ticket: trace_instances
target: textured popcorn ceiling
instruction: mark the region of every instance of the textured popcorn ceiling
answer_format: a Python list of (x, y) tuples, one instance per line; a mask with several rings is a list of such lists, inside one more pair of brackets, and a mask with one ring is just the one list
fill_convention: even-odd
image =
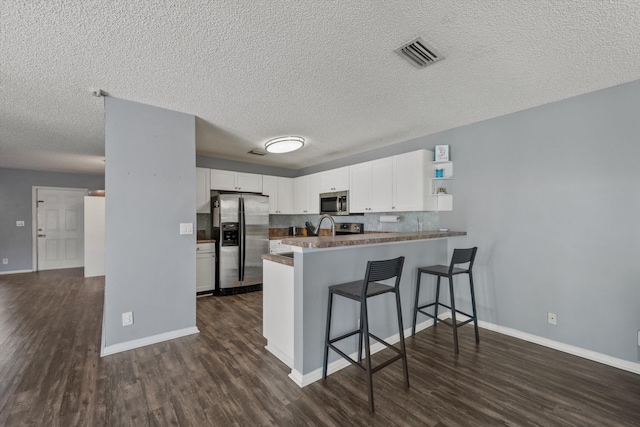
[[(411, 1), (405, 0), (290, 0), (197, 1), (193, 0), (3, 1), (0, 6), (0, 167), (92, 173), (104, 171), (104, 102), (89, 92), (96, 87), (116, 97), (197, 115), (197, 153), (203, 155), (296, 169), (630, 81), (640, 79), (640, 1), (591, 0), (561, 1), (526, 0)], [(419, 71), (392, 51), (420, 35), (447, 59)], [(305, 136), (309, 143), (296, 153), (257, 157), (246, 153), (271, 138), (289, 134)]]

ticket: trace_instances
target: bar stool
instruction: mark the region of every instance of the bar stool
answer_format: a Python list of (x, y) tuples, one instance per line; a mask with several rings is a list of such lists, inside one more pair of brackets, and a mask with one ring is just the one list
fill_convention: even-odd
[[(328, 352), (330, 348), (354, 365), (364, 370), (367, 374), (369, 410), (372, 414), (374, 410), (372, 374), (398, 360), (402, 359), (405, 385), (409, 387), (408, 371), (400, 301), (399, 286), (404, 259), (403, 256), (394, 259), (368, 262), (365, 275), (363, 280), (329, 286), (329, 293), (323, 366), (323, 380), (327, 375)], [(373, 334), (369, 330), (367, 299), (390, 292), (395, 293), (400, 341), (400, 349), (386, 342)], [(333, 298), (334, 294), (360, 302), (360, 325), (357, 329), (335, 338), (330, 338), (330, 332)], [(398, 353), (393, 357), (373, 368), (371, 363), (370, 337)], [(352, 336), (358, 334), (358, 360), (356, 361), (332, 344), (336, 342)], [(378, 282), (396, 277), (394, 286), (382, 284)], [(362, 361), (362, 353), (363, 335), (366, 357), (364, 367)]]
[[(459, 353), (458, 345), (457, 328), (473, 321), (474, 322), (476, 343), (479, 344), (479, 337), (475, 299), (472, 275), (472, 269), (477, 250), (477, 247), (466, 249), (454, 249), (453, 255), (449, 266), (439, 265), (418, 268), (413, 321), (412, 336), (415, 335), (417, 317), (418, 311), (434, 320), (434, 327), (439, 321), (453, 328), (455, 354)], [(468, 314), (456, 309), (454, 296), (453, 275), (468, 274), (469, 279), (471, 299), (473, 315)], [(421, 277), (423, 273), (437, 275), (436, 298), (435, 302), (420, 306), (418, 304)], [(441, 276), (442, 277), (448, 278), (451, 307), (439, 302), (440, 284)], [(442, 306), (451, 310), (452, 315), (452, 319), (451, 323), (438, 319), (438, 306)], [(459, 323), (456, 319), (457, 312), (470, 318)], [(434, 315), (423, 310), (434, 305)], [(467, 269), (455, 267), (455, 265), (468, 263)]]

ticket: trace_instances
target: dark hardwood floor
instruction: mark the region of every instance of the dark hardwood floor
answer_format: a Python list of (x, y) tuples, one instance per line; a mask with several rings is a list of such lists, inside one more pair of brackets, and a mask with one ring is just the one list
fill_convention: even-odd
[(81, 269), (0, 276), (0, 426), (28, 425), (45, 426), (251, 425), (303, 426), (308, 425), (363, 426), (492, 426), (497, 425), (548, 426), (640, 426), (640, 376), (482, 329), (480, 347), (475, 346), (472, 326), (460, 329), (460, 356), (453, 354), (451, 329), (443, 327), (428, 329), (407, 340), (411, 389), (403, 389), (401, 366), (398, 362), (374, 375), (376, 413), (368, 414), (365, 375), (352, 366), (300, 390), (287, 376), (290, 370), (264, 349), (265, 340), (253, 329), (261, 324), (261, 292), (217, 298), (207, 297), (197, 299), (197, 325), (202, 333), (122, 353), (99, 358), (104, 284), (103, 278), (83, 279)]

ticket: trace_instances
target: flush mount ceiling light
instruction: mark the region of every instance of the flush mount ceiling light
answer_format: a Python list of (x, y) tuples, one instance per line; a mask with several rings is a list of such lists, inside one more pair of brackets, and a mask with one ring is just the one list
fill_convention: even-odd
[(275, 138), (266, 142), (265, 147), (266, 151), (270, 153), (286, 153), (294, 151), (303, 147), (305, 142), (304, 138), (296, 136), (288, 136), (286, 137), (281, 137)]

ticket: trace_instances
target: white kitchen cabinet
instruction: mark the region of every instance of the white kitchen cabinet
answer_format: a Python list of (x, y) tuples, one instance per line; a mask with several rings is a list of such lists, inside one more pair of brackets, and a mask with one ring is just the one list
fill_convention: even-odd
[[(444, 186), (443, 182), (451, 181), (452, 173), (452, 162), (433, 162), (433, 152), (428, 150), (418, 150), (412, 152), (350, 166), (350, 212), (357, 213), (416, 211), (448, 211), (452, 210), (453, 199), (447, 186), (447, 194), (437, 194), (437, 189)], [(435, 178), (435, 172), (436, 168), (444, 169), (443, 178)]]
[(264, 175), (263, 178), (263, 194), (269, 196), (269, 214), (294, 214), (294, 191), (294, 182), (293, 178), (280, 177)]
[(215, 286), (215, 243), (202, 243), (197, 244), (196, 257), (196, 292), (209, 292), (214, 290)]
[(339, 191), (346, 191), (350, 189), (350, 177), (349, 166), (326, 171), (319, 173), (320, 176), (319, 193), (323, 193)]
[(206, 168), (196, 168), (196, 193), (197, 213), (211, 213), (210, 204), (211, 197), (210, 192), (211, 188), (210, 185), (211, 181), (210, 174), (210, 169)]
[(211, 189), (214, 190), (239, 191), (258, 193), (262, 193), (262, 175), (256, 174), (238, 172), (221, 170), (211, 169)]
[(433, 211), (437, 210), (437, 198), (432, 197), (431, 190), (430, 173), (432, 169), (430, 165), (433, 160), (433, 152), (425, 149), (393, 156), (393, 211)]
[(319, 214), (319, 190), (320, 178), (318, 173), (315, 174), (298, 177), (294, 179), (294, 213), (299, 214)]
[(393, 166), (392, 157), (371, 161), (350, 166), (350, 191), (349, 195), (350, 205), (350, 212), (356, 213), (373, 212), (388, 212), (392, 210), (393, 194), (392, 195), (393, 183)]

